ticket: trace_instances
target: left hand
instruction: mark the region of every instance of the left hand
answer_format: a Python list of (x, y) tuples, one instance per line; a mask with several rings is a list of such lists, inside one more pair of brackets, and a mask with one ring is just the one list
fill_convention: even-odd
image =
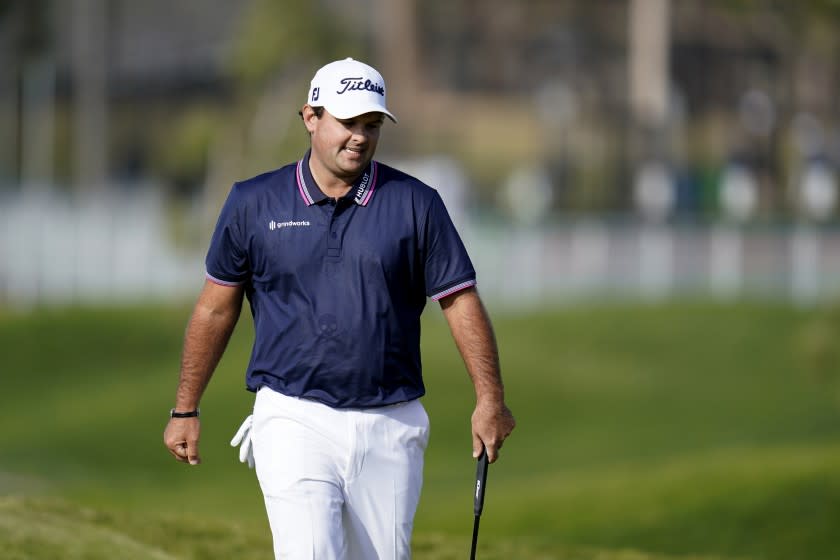
[(254, 468), (255, 464), (253, 453), (252, 434), (253, 415), (249, 415), (237, 431), (229, 444), (233, 447), (240, 446), (239, 455), (240, 462), (247, 464), (249, 468)]
[(486, 450), (489, 462), (492, 463), (496, 461), (503, 443), (515, 427), (516, 423), (511, 411), (503, 402), (479, 401), (471, 417), (473, 448), (473, 457), (477, 459), (481, 452), (483, 446)]

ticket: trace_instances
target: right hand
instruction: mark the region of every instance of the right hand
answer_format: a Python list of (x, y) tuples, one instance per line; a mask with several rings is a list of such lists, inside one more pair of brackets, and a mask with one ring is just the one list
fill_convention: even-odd
[(164, 432), (164, 443), (172, 455), (179, 461), (193, 465), (197, 465), (201, 462), (198, 449), (198, 445), (200, 430), (200, 420), (196, 417), (189, 418), (171, 418), (168, 423)]
[(471, 418), (473, 446), (473, 458), (477, 459), (480, 455), (482, 448), (486, 449), (488, 460), (492, 464), (497, 460), (503, 443), (513, 430), (516, 424), (515, 420), (510, 410), (503, 401), (481, 401), (478, 402)]

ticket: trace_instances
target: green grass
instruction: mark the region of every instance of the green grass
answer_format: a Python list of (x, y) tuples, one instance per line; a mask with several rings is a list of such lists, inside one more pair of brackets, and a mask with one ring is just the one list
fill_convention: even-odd
[[(643, 560), (687, 558), (822, 559), (840, 556), (840, 416), (836, 343), (840, 347), (840, 314), (792, 309), (781, 305), (680, 303), (657, 305), (590, 306), (495, 318), (509, 401), (519, 425), (490, 471), (480, 542), (480, 558)], [(253, 402), (243, 387), (243, 372), (250, 348), (251, 329), (246, 312), (202, 403), (202, 466), (189, 467), (173, 462), (163, 447), (161, 435), (174, 394), (182, 335), (189, 309), (150, 307), (144, 308), (41, 310), (28, 314), (0, 313), (0, 559), (111, 558), (116, 547), (120, 558), (269, 558), (270, 540), (254, 473), (240, 464), (228, 441)], [(472, 524), (471, 486), (474, 469), (468, 432), (473, 392), (439, 311), (431, 305), (424, 323), (423, 346), (428, 395), (423, 399), (433, 423), (424, 490), (416, 521), (414, 548), (416, 558), (461, 558), (467, 555)]]

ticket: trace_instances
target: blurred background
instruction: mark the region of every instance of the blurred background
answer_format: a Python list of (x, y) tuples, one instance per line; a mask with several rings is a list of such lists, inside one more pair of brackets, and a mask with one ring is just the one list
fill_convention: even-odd
[[(473, 258), (498, 337), (508, 399), (519, 424), (491, 471), (479, 550), (483, 560), (712, 560), (840, 558), (840, 242), (837, 174), (840, 149), (840, 0), (0, 0), (0, 559), (106, 560), (191, 559), (266, 559), (271, 540), (253, 472), (239, 464), (227, 442), (254, 402), (241, 384), (253, 337), (250, 316), (242, 318), (202, 402), (202, 466), (194, 470), (173, 462), (160, 440), (174, 396), (184, 326), (204, 278), (203, 258), (218, 212), (233, 182), (296, 161), (309, 146), (298, 115), (315, 69), (332, 60), (353, 56), (382, 70), (398, 125), (386, 123), (376, 159), (406, 170), (440, 190)], [(423, 317), (424, 401), (433, 425), (413, 546), (416, 558), (465, 558), (472, 524), (471, 385), (436, 304)]]
[(216, 0), (1, 0), (0, 13), (0, 303), (17, 306), (193, 297), (202, 280), (203, 256), (219, 207), (232, 183), (298, 159), (309, 142), (297, 115), (314, 71), (325, 62), (352, 55), (381, 69), (389, 87), (389, 102), (401, 123), (386, 126), (377, 159), (406, 169), (440, 190), (470, 246), (484, 294), (501, 306), (516, 307), (603, 297), (657, 299), (685, 296), (787, 300), (807, 305), (835, 296), (840, 288), (840, 234), (837, 230), (837, 166), (840, 159), (838, 35), (840, 4), (833, 0), (598, 0), (458, 1)]

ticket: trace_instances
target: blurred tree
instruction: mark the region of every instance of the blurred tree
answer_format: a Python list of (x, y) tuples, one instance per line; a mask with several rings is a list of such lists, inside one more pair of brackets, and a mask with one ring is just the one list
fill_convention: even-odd
[(213, 135), (219, 131), (216, 122), (221, 116), (218, 111), (210, 107), (195, 104), (185, 108), (174, 124), (172, 134), (167, 141), (167, 149), (160, 152), (157, 164), (170, 179), (177, 194), (188, 195), (195, 187), (194, 182), (205, 180), (205, 175), (209, 150), (213, 140)]
[[(49, 103), (53, 92), (49, 91), (50, 79), (41, 79), (52, 71), (52, 47), (51, 2), (47, 0), (0, 0), (0, 66), (3, 70), (0, 80), (0, 143), (3, 147), (0, 157), (0, 182), (18, 183), (22, 177), (22, 167), (26, 161), (40, 163), (41, 155), (52, 157), (52, 144), (45, 146), (43, 142), (51, 140), (48, 129), (46, 135), (32, 134), (33, 130), (43, 131), (43, 121), (37, 123), (42, 103)], [(34, 145), (39, 154), (30, 153)]]
[(186, 193), (203, 184), (212, 194), (206, 202), (213, 209), (234, 180), (261, 172), (299, 156), (307, 144), (301, 127), (296, 126), (297, 112), (305, 100), (308, 83), (314, 68), (333, 58), (359, 55), (363, 29), (355, 29), (347, 25), (321, 1), (293, 0), (252, 0), (243, 11), (241, 19), (234, 27), (232, 43), (224, 68), (232, 94), (212, 104), (186, 108), (168, 127), (166, 143), (161, 143), (153, 159), (179, 192)]
[(238, 30), (230, 59), (230, 69), (240, 91), (246, 93), (259, 92), (280, 71), (292, 68), (329, 50), (330, 43), (341, 35), (338, 22), (322, 13), (321, 3), (303, 0), (253, 0), (245, 12)]

